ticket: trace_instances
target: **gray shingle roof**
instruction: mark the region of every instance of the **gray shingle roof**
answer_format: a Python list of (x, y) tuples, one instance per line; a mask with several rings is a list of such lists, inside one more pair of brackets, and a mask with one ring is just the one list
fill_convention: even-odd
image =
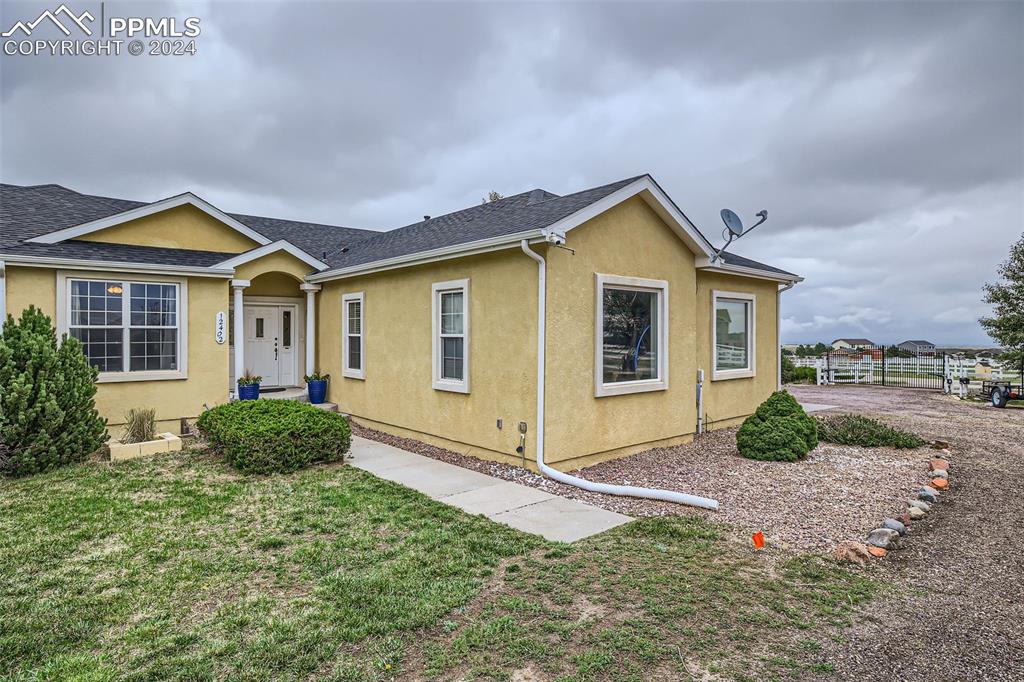
[(401, 227), (352, 244), (346, 253), (335, 254), (331, 264), (332, 268), (345, 268), (373, 262), (547, 227), (633, 182), (642, 175), (572, 194), (561, 196), (542, 190), (533, 190)]
[[(540, 189), (536, 189), (383, 232), (330, 225), (239, 214), (228, 214), (271, 240), (286, 240), (330, 265), (331, 269), (346, 268), (548, 227), (643, 177), (636, 176), (597, 187), (562, 196)], [(205, 267), (230, 258), (233, 254), (97, 243), (71, 240), (51, 245), (24, 243), (27, 239), (113, 215), (146, 205), (142, 202), (83, 194), (55, 184), (28, 186), (0, 184), (0, 253), (22, 255)], [(727, 252), (722, 255), (724, 262), (795, 277), (792, 273)]]
[(121, 263), (132, 263), (194, 267), (209, 267), (233, 257), (238, 254), (168, 248), (150, 247), (71, 240), (56, 244), (46, 244), (26, 243), (0, 248), (1, 253), (18, 256), (45, 257), (64, 259), (87, 260)]
[(723, 252), (720, 256), (727, 264), (758, 269), (794, 277), (798, 277), (798, 275), (769, 265), (728, 252)]

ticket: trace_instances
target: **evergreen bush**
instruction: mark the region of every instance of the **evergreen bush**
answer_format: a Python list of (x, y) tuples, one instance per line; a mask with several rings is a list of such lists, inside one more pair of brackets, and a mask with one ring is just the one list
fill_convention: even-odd
[(885, 424), (877, 420), (862, 415), (840, 414), (820, 417), (817, 421), (821, 440), (839, 444), (866, 447), (889, 447), (909, 449), (920, 447), (928, 442), (914, 434)]
[(324, 411), (308, 404), (291, 401), (262, 399), (237, 401), (218, 406), (201, 414), (197, 421), (197, 428), (213, 451), (223, 454), (230, 464), (241, 471), (255, 474), (288, 473), (317, 462), (339, 461), (349, 449), (351, 435), (348, 421), (339, 414)]
[(805, 457), (818, 443), (817, 425), (814, 419), (808, 416), (793, 396), (783, 390), (774, 393), (759, 406), (753, 415), (746, 419), (737, 434), (737, 445), (741, 455), (750, 459), (774, 461), (796, 461)]
[(107, 441), (106, 420), (100, 418), (95, 408), (97, 370), (88, 363), (79, 341), (65, 336), (59, 348), (50, 318), (32, 305), (16, 320), (8, 314), (0, 341), (0, 472), (10, 476), (22, 476), (38, 473), (83, 460)]

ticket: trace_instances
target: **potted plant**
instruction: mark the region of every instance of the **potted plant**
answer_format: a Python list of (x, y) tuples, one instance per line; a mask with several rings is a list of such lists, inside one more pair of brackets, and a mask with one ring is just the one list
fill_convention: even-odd
[(305, 383), (306, 381), (308, 397), (311, 404), (320, 404), (325, 402), (326, 396), (327, 385), (330, 378), (329, 374), (322, 374), (318, 371), (314, 371), (312, 374), (303, 376)]
[(238, 388), (238, 398), (241, 400), (255, 400), (259, 398), (260, 390), (260, 384), (262, 380), (262, 376), (250, 374), (249, 370), (246, 370), (242, 377), (237, 380)]

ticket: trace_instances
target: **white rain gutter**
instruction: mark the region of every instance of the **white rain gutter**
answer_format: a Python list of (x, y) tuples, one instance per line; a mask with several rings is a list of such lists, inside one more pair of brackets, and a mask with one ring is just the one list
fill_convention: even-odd
[[(546, 465), (544, 461), (545, 405), (545, 377), (546, 315), (546, 262), (544, 258), (529, 248), (529, 242), (524, 239), (521, 243), (521, 248), (524, 253), (538, 263), (538, 298), (537, 309), (538, 313), (537, 382), (537, 409), (536, 464), (541, 473), (559, 482), (593, 492), (658, 500), (717, 510), (719, 505), (716, 500), (667, 490), (607, 484), (590, 481), (561, 472)], [(564, 243), (564, 237), (552, 234), (548, 237), (548, 241), (554, 243)]]
[(781, 286), (778, 291), (777, 302), (777, 324), (776, 328), (777, 336), (776, 340), (778, 348), (777, 375), (777, 390), (782, 390), (782, 381), (781, 372), (782, 362), (781, 325), (781, 294), (795, 286), (797, 282), (790, 282)]

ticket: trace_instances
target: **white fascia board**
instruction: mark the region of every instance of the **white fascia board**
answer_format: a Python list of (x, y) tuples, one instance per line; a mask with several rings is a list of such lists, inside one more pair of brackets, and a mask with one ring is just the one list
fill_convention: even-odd
[(345, 268), (339, 268), (312, 275), (306, 278), (308, 282), (320, 282), (356, 276), (404, 267), (408, 267), (438, 261), (469, 256), (510, 248), (518, 248), (522, 240), (526, 239), (532, 242), (545, 240), (545, 234), (543, 230), (536, 229), (528, 231), (426, 251), (414, 253), (387, 259), (383, 259)]
[(186, 204), (193, 206), (261, 245), (270, 244), (271, 240), (240, 222), (204, 200), (190, 192), (178, 195), (110, 216), (28, 239), (28, 243), (54, 244), (85, 235)]
[(327, 268), (328, 264), (318, 259), (286, 240), (279, 240), (242, 253), (236, 256), (216, 264), (211, 267), (224, 268), (234, 268), (262, 257), (282, 250), (318, 270), (323, 270)]
[(229, 278), (233, 276), (233, 269), (226, 269), (215, 267), (193, 267), (164, 264), (136, 263), (79, 259), (67, 259), (51, 257), (0, 254), (0, 258), (8, 264), (26, 267), (38, 267), (83, 270), (97, 270), (130, 273), (149, 273), (172, 274), (220, 278)]
[(804, 281), (804, 277), (742, 266), (728, 264), (721, 261), (712, 265), (709, 259), (698, 259), (696, 265), (697, 269), (703, 272), (710, 272), (762, 279), (793, 284)]
[(630, 198), (639, 194), (645, 201), (676, 233), (696, 255), (709, 257), (713, 255), (714, 250), (704, 237), (650, 176), (643, 176), (630, 184), (562, 219), (544, 229), (545, 234), (553, 234), (562, 235)]

